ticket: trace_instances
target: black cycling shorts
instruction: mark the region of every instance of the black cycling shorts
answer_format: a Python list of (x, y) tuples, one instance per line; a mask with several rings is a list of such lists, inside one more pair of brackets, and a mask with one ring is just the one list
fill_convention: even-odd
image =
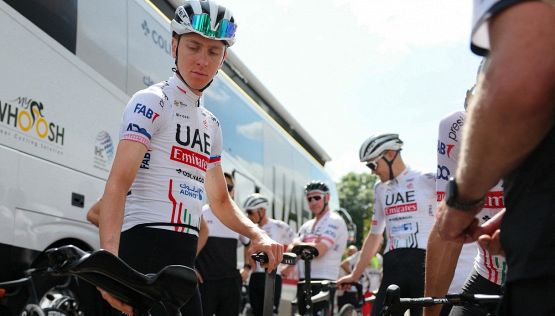
[[(156, 273), (168, 265), (183, 265), (194, 268), (198, 237), (193, 235), (162, 229), (147, 227), (134, 227), (121, 233), (119, 249), (119, 257), (135, 269), (144, 274), (149, 273)], [(188, 303), (181, 308), (182, 315), (187, 315), (202, 316), (202, 307), (198, 287), (194, 295)], [(165, 316), (167, 315), (162, 306), (154, 306), (151, 311), (151, 316)]]
[[(372, 309), (372, 316), (377, 316), (380, 314), (384, 301), (386, 290), (389, 285), (394, 284), (399, 285), (401, 292), (401, 297), (408, 298), (422, 297), (424, 292), (424, 282), (425, 260), (426, 251), (422, 249), (400, 248), (386, 253), (383, 257), (383, 278)], [(418, 316), (422, 315), (422, 308), (413, 308), (409, 311), (411, 316)]]
[(241, 287), (242, 281), (238, 271), (236, 277), (232, 277), (213, 280), (206, 280), (199, 285), (203, 309), (204, 316), (210, 316), (214, 315), (219, 316), (237, 316), (239, 313), (241, 298)]
[[(462, 289), (462, 293), (475, 294), (483, 294), (500, 295), (502, 294), (502, 290), (501, 286), (488, 280), (480, 275), (476, 270), (474, 269), (465, 282)], [(449, 315), (450, 316), (487, 316), (487, 311), (486, 309), (471, 305), (464, 305), (462, 306), (453, 306)], [(491, 312), (496, 311), (496, 306), (492, 306)]]

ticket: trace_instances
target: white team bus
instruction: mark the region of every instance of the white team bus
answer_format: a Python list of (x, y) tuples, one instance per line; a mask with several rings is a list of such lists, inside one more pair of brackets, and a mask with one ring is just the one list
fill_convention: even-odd
[[(26, 269), (43, 263), (41, 252), (49, 248), (71, 243), (87, 250), (98, 249), (98, 230), (86, 221), (85, 215), (90, 206), (101, 196), (117, 146), (119, 126), (124, 106), (133, 93), (153, 83), (167, 79), (171, 74), (170, 36), (169, 22), (178, 3), (164, 0), (56, 0), (0, 0), (0, 281), (15, 279)], [(334, 184), (323, 168), (329, 157), (230, 50), (230, 57), (205, 95), (205, 106), (221, 120), (224, 138), (224, 170), (234, 173), (237, 185), (237, 201), (240, 206), (245, 197), (252, 192), (261, 192), (272, 198), (271, 216), (286, 221), (296, 230), (310, 215), (302, 191), (304, 184), (313, 179), (326, 181), (332, 189), (332, 209), (339, 207)], [(52, 286), (50, 279), (39, 284), (39, 295)], [(90, 314), (100, 314), (97, 307), (89, 306)]]

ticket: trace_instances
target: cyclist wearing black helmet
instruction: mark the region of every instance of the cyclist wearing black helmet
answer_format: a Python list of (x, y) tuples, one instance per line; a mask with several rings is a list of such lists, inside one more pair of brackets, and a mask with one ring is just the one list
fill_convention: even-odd
[[(283, 247), (269, 238), (266, 233), (245, 217), (229, 196), (221, 165), (222, 133), (219, 120), (202, 105), (201, 97), (223, 63), (229, 46), (235, 42), (236, 21), (230, 10), (212, 1), (186, 0), (176, 11), (175, 17), (171, 22), (172, 38), (171, 53), (175, 60), (175, 74), (167, 80), (153, 85), (134, 94), (125, 109), (120, 127), (120, 140), (103, 196), (99, 216), (100, 247), (118, 255), (134, 268), (143, 273), (154, 273), (168, 265), (176, 264), (194, 267), (202, 206), (207, 197), (215, 215), (227, 226), (250, 239), (252, 250), (267, 252), (269, 259), (269, 269), (273, 271), (282, 258)], [(180, 312), (184, 315), (200, 315), (202, 311), (198, 291)], [(133, 309), (102, 290), (102, 295), (116, 308), (129, 314)], [(154, 315), (165, 315), (165, 311), (154, 311)]]
[[(400, 154), (403, 143), (397, 134), (377, 134), (367, 139), (360, 148), (360, 161), (364, 163), (381, 179), (375, 186), (374, 193), (375, 199), (371, 230), (364, 243), (360, 257), (352, 273), (338, 280), (338, 283), (349, 283), (358, 281), (362, 273), (372, 258), (379, 250), (385, 230), (388, 238), (383, 259), (383, 279), (371, 315), (378, 315), (382, 307), (386, 288), (392, 284), (400, 285), (402, 297), (422, 297), (424, 290), (424, 266), (426, 249), (429, 232), (433, 224), (436, 208), (435, 175), (431, 173), (422, 173), (406, 166)], [(411, 315), (421, 315), (422, 310), (411, 309)]]
[[(311, 280), (331, 280), (335, 281), (339, 275), (342, 255), (346, 247), (348, 236), (347, 227), (342, 217), (335, 212), (332, 212), (329, 207), (330, 194), (328, 186), (325, 183), (317, 181), (312, 181), (305, 186), (305, 193), (310, 211), (314, 214), (314, 218), (304, 223), (301, 227), (291, 246), (299, 242), (312, 243), (318, 250), (319, 256), (312, 261), (311, 268)], [(304, 314), (304, 297), (299, 297), (298, 305), (300, 313)], [(300, 280), (304, 280), (304, 265), (300, 264), (299, 267)], [(320, 290), (319, 286), (313, 285), (312, 289), (315, 293)], [(299, 294), (303, 289), (298, 286), (297, 290)], [(332, 298), (335, 293), (331, 293)]]

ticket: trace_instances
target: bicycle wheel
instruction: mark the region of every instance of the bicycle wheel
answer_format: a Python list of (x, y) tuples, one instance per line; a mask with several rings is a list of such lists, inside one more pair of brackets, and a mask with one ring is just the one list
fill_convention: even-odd
[(342, 306), (338, 313), (339, 316), (354, 316), (358, 315), (358, 314), (354, 306), (350, 304), (346, 304)]

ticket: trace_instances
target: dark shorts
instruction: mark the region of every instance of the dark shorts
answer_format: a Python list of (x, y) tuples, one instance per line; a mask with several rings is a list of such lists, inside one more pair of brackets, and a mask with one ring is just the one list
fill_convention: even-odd
[[(386, 253), (383, 257), (383, 277), (372, 311), (372, 316), (378, 316), (383, 306), (386, 290), (389, 285), (394, 284), (399, 285), (401, 292), (401, 297), (409, 298), (422, 297), (424, 292), (425, 261), (426, 251), (421, 249), (400, 248)], [(412, 308), (410, 311), (411, 316), (418, 316), (422, 315), (422, 308)]]
[[(464, 284), (462, 290), (463, 293), (474, 294), (485, 294), (498, 295), (502, 294), (502, 290), (501, 286), (494, 283), (481, 276), (475, 269), (472, 272)], [(465, 305), (463, 306), (454, 306), (451, 310), (449, 316), (486, 316), (488, 311), (483, 308), (472, 306)], [(494, 306), (490, 306), (490, 311), (493, 312), (497, 309), (497, 304), (492, 305)]]
[(213, 280), (206, 280), (202, 283), (199, 286), (201, 297), (204, 316), (209, 316), (213, 315), (220, 316), (236, 316), (239, 314), (239, 310), (241, 297), (241, 278), (238, 272), (236, 277)]
[[(121, 233), (119, 252), (119, 257), (135, 269), (142, 273), (156, 273), (167, 265), (183, 265), (194, 268), (198, 237), (193, 235), (175, 232), (169, 230), (147, 227), (134, 227)], [(182, 315), (202, 316), (202, 307), (198, 287), (195, 293), (188, 303), (181, 308)], [(167, 315), (162, 306), (154, 306), (151, 311), (152, 316), (165, 316)]]

